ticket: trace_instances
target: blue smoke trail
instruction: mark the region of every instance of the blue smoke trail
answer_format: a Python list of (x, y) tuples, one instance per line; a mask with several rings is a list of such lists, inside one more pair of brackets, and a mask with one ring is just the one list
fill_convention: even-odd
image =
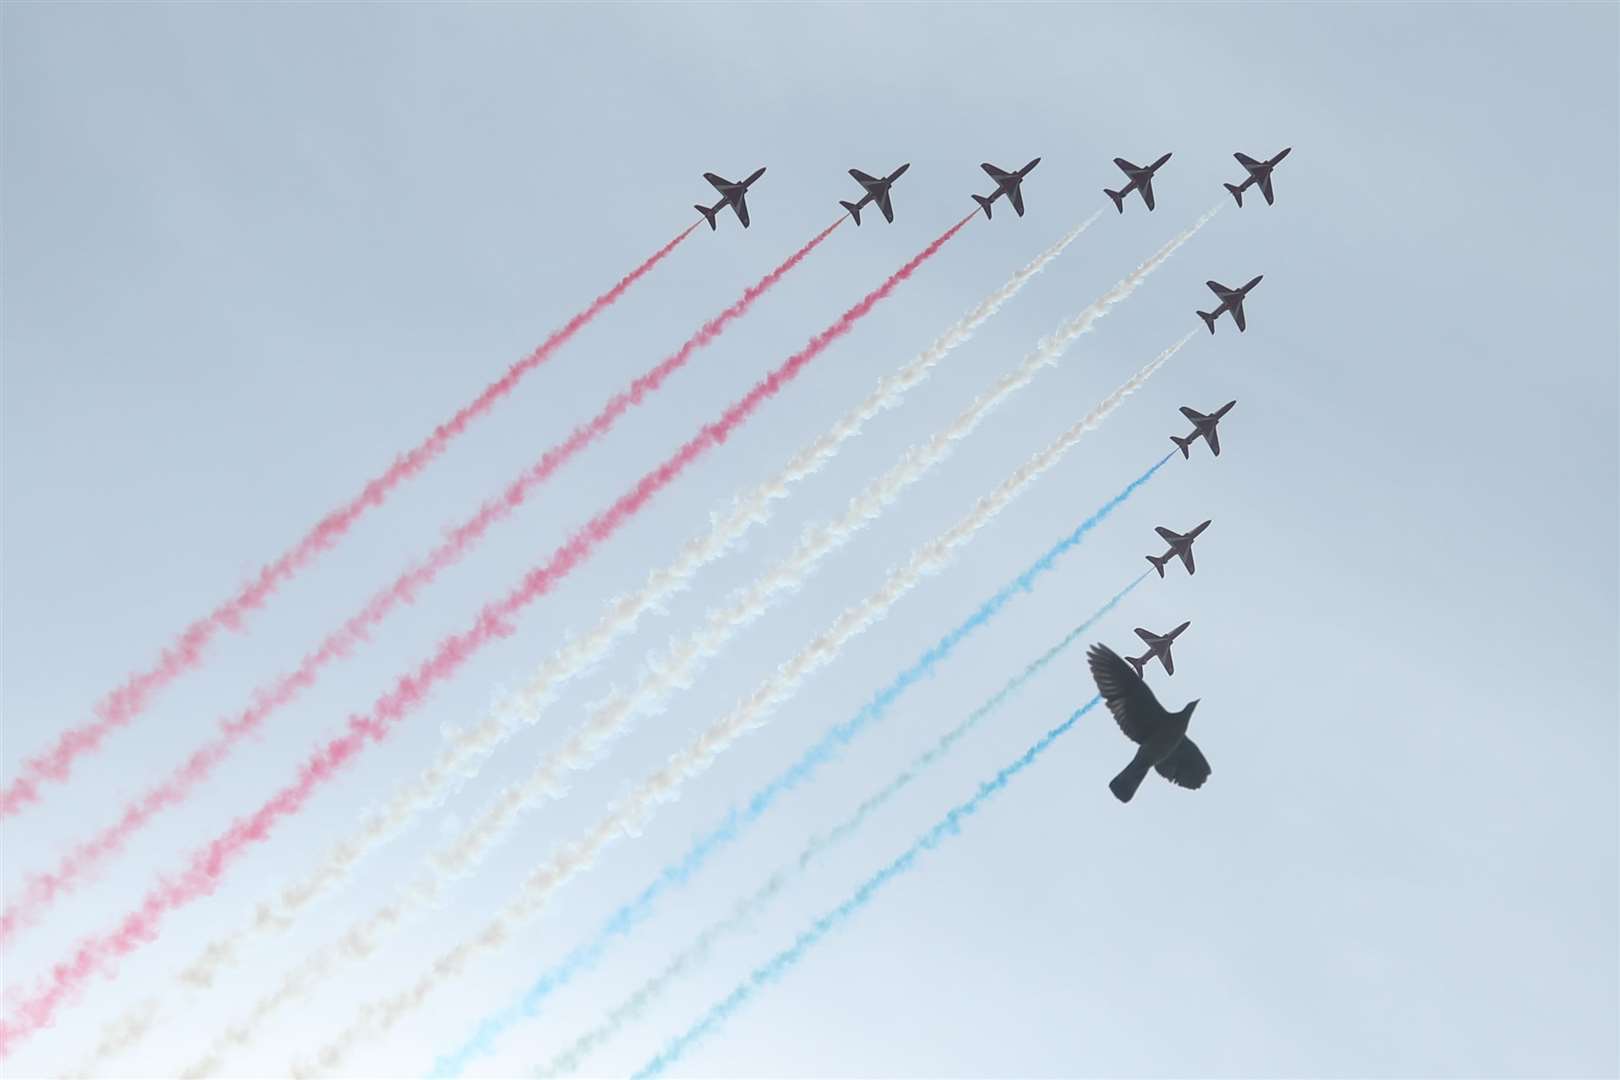
[(586, 1056), (642, 1013), (674, 981), (707, 958), (714, 945), (726, 935), (749, 924), (799, 874), (803, 874), (820, 855), (857, 832), (867, 820), (955, 747), (962, 738), (995, 712), (1113, 609), (1149, 576), (1150, 571), (1140, 575), (1007, 682), (915, 759), (836, 827), (810, 840), (792, 861), (778, 868), (761, 886), (703, 932), (592, 1029), (571, 1044), (535, 1075), (548, 1077), (575, 1073)]
[(1000, 791), (1102, 700), (1095, 696), (1049, 732), (990, 780), (982, 783), (974, 796), (956, 806), (906, 850), (862, 884), (848, 899), (819, 918), (798, 936), (794, 943), (754, 970), (747, 979), (714, 1006), (692, 1027), (666, 1044), (663, 1050), (634, 1075), (639, 1080), (660, 1074), (688, 1051), (694, 1043), (728, 1020), (760, 990), (783, 977), (814, 944), (869, 903), (883, 886), (913, 867), (920, 855), (938, 846), (945, 839), (959, 832), (962, 820), (976, 813), (989, 798)]
[(433, 1077), (458, 1076), (470, 1061), (491, 1051), (497, 1038), (519, 1020), (536, 1013), (542, 1000), (598, 960), (615, 937), (623, 936), (648, 914), (663, 893), (686, 882), (715, 854), (756, 821), (783, 795), (810, 779), (818, 769), (871, 724), (882, 718), (901, 696), (951, 654), (963, 640), (994, 619), (1014, 597), (1033, 588), (1034, 582), (1147, 482), (1175, 455), (1172, 449), (1019, 574), (984, 602), (974, 613), (940, 639), (851, 718), (829, 729), (799, 760), (754, 794), (742, 809), (733, 808), (719, 825), (695, 841), (681, 861), (667, 865), (637, 897), (615, 910), (591, 940), (573, 950), (560, 964), (543, 975), (517, 1001), (486, 1018), (460, 1048), (436, 1060)]

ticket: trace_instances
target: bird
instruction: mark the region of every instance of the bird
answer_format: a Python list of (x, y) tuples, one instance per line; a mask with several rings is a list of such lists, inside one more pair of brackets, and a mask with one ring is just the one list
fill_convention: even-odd
[(1087, 652), (1088, 665), (1100, 693), (1123, 733), (1139, 747), (1129, 764), (1109, 783), (1110, 790), (1121, 803), (1129, 803), (1149, 771), (1154, 769), (1175, 785), (1190, 789), (1200, 789), (1212, 771), (1204, 755), (1186, 733), (1192, 715), (1199, 701), (1195, 699), (1175, 714), (1163, 708), (1145, 682), (1119, 655), (1102, 644), (1094, 644)]

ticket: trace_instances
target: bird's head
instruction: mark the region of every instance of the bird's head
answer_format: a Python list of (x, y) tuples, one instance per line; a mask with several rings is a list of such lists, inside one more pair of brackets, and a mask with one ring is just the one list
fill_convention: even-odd
[(1193, 699), (1183, 708), (1183, 714), (1190, 718), (1199, 702), (1202, 699)]

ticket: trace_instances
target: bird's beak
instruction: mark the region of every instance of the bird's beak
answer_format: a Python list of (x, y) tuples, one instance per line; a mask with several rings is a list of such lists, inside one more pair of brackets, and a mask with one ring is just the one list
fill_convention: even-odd
[(1187, 710), (1189, 715), (1193, 712), (1201, 699), (1194, 699), (1188, 703)]

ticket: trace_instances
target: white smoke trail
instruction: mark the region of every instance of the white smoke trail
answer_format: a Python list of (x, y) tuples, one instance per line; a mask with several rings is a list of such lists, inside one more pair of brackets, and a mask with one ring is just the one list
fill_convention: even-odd
[[(714, 516), (709, 534), (688, 542), (670, 565), (649, 575), (641, 590), (611, 602), (591, 632), (568, 643), (535, 670), (523, 688), (503, 702), (471, 730), (448, 732), (448, 744), (433, 764), (407, 785), (400, 786), (386, 806), (367, 815), (357, 832), (334, 845), (309, 877), (284, 889), (278, 899), (260, 904), (252, 921), (204, 948), (181, 975), (191, 991), (207, 989), (253, 936), (287, 929), (314, 900), (341, 886), (361, 859), (403, 831), (419, 814), (442, 803), (460, 778), (470, 777), (506, 739), (534, 721), (563, 684), (601, 662), (618, 639), (632, 630), (641, 616), (685, 588), (704, 566), (722, 556), (748, 529), (769, 519), (773, 503), (788, 496), (794, 485), (822, 469), (869, 420), (901, 404), (906, 393), (922, 383), (938, 365), (1080, 237), (1098, 218), (1100, 210), (1064, 235), (963, 316), (905, 366), (882, 379), (870, 395), (792, 459), (777, 475), (736, 500), (726, 514)], [(82, 1067), (85, 1074), (94, 1074), (112, 1058), (137, 1044), (159, 1019), (158, 1000), (150, 997), (107, 1025), (95, 1056)], [(245, 1040), (252, 1025), (235, 1025), (231, 1030)]]
[(793, 695), (808, 676), (835, 658), (845, 643), (882, 619), (899, 599), (926, 576), (942, 570), (973, 537), (1027, 487), (1058, 462), (1087, 433), (1098, 426), (1195, 335), (1192, 330), (1121, 385), (1097, 407), (1009, 476), (996, 490), (981, 499), (961, 521), (913, 554), (877, 591), (844, 612), (833, 625), (763, 683), (753, 694), (647, 779), (632, 795), (617, 802), (596, 826), (530, 875), (519, 892), (481, 931), (442, 954), (410, 988), (363, 1006), (354, 1020), (317, 1052), (314, 1061), (296, 1063), (292, 1070), (299, 1076), (328, 1072), (339, 1067), (360, 1043), (382, 1036), (425, 1002), (433, 992), (457, 978), (476, 956), (503, 946), (516, 928), (538, 914), (562, 884), (591, 865), (607, 844), (621, 835), (634, 835), (644, 828), (661, 804), (675, 799), (686, 782), (699, 776), (743, 733), (762, 724), (769, 711)]
[[(909, 450), (896, 465), (851, 501), (841, 517), (830, 524), (805, 529), (795, 550), (722, 609), (710, 612), (705, 627), (672, 647), (662, 662), (654, 663), (634, 690), (609, 698), (524, 780), (507, 786), (448, 847), (436, 853), (429, 868), (392, 901), (355, 924), (339, 938), (309, 956), (251, 1010), (250, 1018), (224, 1031), (207, 1056), (182, 1075), (200, 1076), (217, 1071), (226, 1050), (244, 1045), (260, 1022), (334, 970), (341, 959), (363, 960), (411, 914), (437, 902), (450, 880), (471, 873), (528, 811), (546, 799), (564, 794), (569, 773), (591, 767), (611, 741), (624, 734), (638, 710), (688, 682), (702, 661), (717, 655), (738, 632), (768, 609), (772, 599), (803, 583), (825, 557), (845, 544), (954, 449), (998, 406), (1032, 381), (1129, 290), (1121, 283), (1050, 337), (922, 447)], [(1132, 288), (1190, 233), (1166, 245), (1130, 279)]]

